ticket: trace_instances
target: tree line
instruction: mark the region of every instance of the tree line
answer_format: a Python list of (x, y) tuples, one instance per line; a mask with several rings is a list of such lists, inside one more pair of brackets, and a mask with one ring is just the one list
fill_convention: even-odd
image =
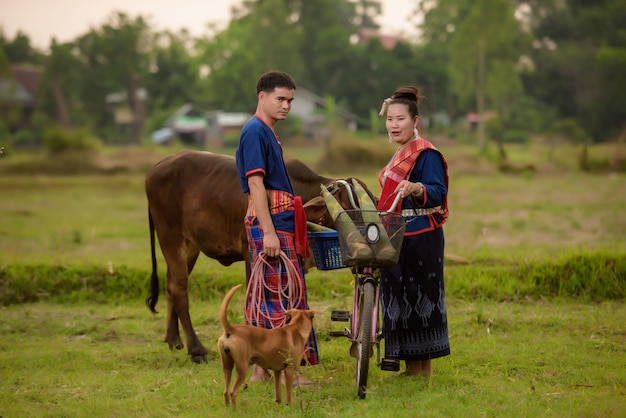
[[(471, 113), (490, 118), (488, 123), (478, 123), (476, 137), (480, 147), (490, 138), (500, 141), (525, 141), (533, 134), (564, 135), (581, 141), (604, 142), (626, 136), (626, 30), (626, 4), (621, 0), (412, 0), (417, 36), (405, 36), (391, 47), (384, 45), (380, 37), (362, 37), (363, 29), (377, 30), (382, 5), (378, 0), (246, 0), (232, 10), (232, 19), (224, 29), (210, 24), (202, 36), (192, 36), (186, 31), (154, 31), (149, 17), (113, 12), (102, 24), (68, 42), (52, 41), (45, 52), (32, 47), (28, 35), (19, 32), (11, 39), (0, 30), (0, 78), (10, 76), (10, 64), (30, 64), (42, 69), (35, 126), (56, 125), (85, 128), (104, 139), (115, 136), (106, 96), (121, 91), (133, 115), (130, 136), (138, 143), (148, 132), (162, 127), (166, 118), (185, 102), (204, 110), (253, 111), (257, 100), (254, 94), (256, 77), (270, 68), (288, 71), (298, 84), (359, 116), (359, 128), (380, 132), (384, 126), (375, 117), (380, 104), (399, 85), (414, 84), (424, 93), (421, 111), (430, 129), (454, 130), (454, 122)], [(9, 125), (7, 103), (0, 98), (0, 124)], [(140, 88), (147, 92), (148, 101), (139, 97)]]

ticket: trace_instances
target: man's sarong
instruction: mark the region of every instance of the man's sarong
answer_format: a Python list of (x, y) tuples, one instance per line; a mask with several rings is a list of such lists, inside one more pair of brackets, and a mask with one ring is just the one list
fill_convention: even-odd
[[(254, 319), (250, 325), (271, 329), (281, 324), (284, 319), (284, 313), (288, 308), (288, 299), (292, 294), (289, 288), (286, 270), (279, 258), (266, 260), (271, 264), (265, 267), (264, 278), (264, 297), (259, 301), (246, 300), (246, 318), (261, 318), (258, 324)], [(306, 285), (301, 260), (296, 253), (294, 235), (277, 232), (282, 250), (298, 269), (300, 273), (300, 278), (303, 282), (301, 287), (305, 289), (299, 300), (292, 301), (291, 305), (298, 309), (309, 310), (306, 295)], [(246, 228), (249, 247), (251, 268), (253, 267), (259, 254), (263, 249), (263, 232), (256, 219), (253, 224), (246, 222)], [(314, 328), (306, 345), (306, 364), (315, 365), (319, 363), (319, 356)], [(259, 308), (264, 315), (254, 315)]]

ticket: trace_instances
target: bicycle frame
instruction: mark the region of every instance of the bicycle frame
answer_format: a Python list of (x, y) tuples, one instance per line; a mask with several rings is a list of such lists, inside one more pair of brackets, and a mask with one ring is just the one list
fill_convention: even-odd
[[(380, 268), (362, 264), (352, 267), (352, 273), (355, 279), (351, 313), (344, 311), (332, 311), (330, 320), (337, 321), (350, 321), (350, 330), (346, 329), (342, 332), (331, 332), (330, 336), (343, 336), (349, 338), (351, 342), (350, 353), (357, 360), (356, 375), (356, 388), (358, 397), (362, 399), (366, 398), (370, 359), (373, 355), (373, 350), (376, 346), (376, 366), (381, 367), (380, 344), (383, 338), (382, 331), (382, 325), (378, 315), (381, 311), (380, 300), (380, 282), (381, 272)], [(401, 193), (398, 193), (394, 201), (389, 213), (395, 208), (399, 201)], [(386, 370), (398, 370), (382, 367)]]
[(366, 282), (372, 283), (374, 290), (374, 298), (372, 306), (371, 315), (372, 320), (371, 325), (371, 343), (377, 347), (377, 365), (380, 365), (380, 343), (382, 339), (382, 334), (379, 320), (380, 304), (379, 270), (366, 267), (360, 272), (354, 267), (353, 274), (355, 277), (355, 289), (353, 295), (353, 299), (351, 319), (351, 328), (350, 332), (354, 341), (359, 335), (360, 314), (363, 310), (363, 287)]

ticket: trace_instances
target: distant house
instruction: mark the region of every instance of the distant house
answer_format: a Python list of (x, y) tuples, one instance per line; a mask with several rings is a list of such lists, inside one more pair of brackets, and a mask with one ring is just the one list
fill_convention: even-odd
[(165, 143), (171, 139), (176, 138), (187, 144), (194, 145), (202, 145), (206, 147), (224, 144), (227, 137), (232, 136), (238, 136), (243, 126), (252, 115), (244, 112), (227, 112), (220, 110), (205, 112), (198, 110), (191, 104), (185, 104), (167, 118), (165, 127), (152, 133), (153, 142), (158, 143)]
[(207, 145), (216, 144), (224, 144), (225, 140), (230, 137), (238, 137), (244, 125), (253, 116), (249, 113), (245, 112), (227, 112), (220, 110), (208, 112), (206, 114), (208, 125), (207, 133), (205, 139), (205, 144)]
[[(191, 104), (186, 104), (181, 107), (168, 118), (164, 127), (152, 133), (152, 140), (156, 143), (166, 143), (171, 139), (177, 137), (183, 142), (189, 144), (202, 145), (206, 147), (223, 145), (233, 138), (237, 139), (245, 123), (251, 118), (252, 114), (245, 112), (227, 112), (222, 110), (202, 111), (196, 108)], [(328, 135), (328, 124), (326, 120), (326, 111), (327, 101), (323, 98), (302, 87), (297, 87), (295, 99), (292, 104), (289, 119), (296, 117), (301, 121), (304, 134), (308, 137), (314, 139), (325, 139)], [(339, 107), (335, 111), (335, 120), (345, 129), (352, 131), (357, 130), (357, 116)]]
[(378, 29), (370, 28), (360, 28), (358, 35), (358, 43), (361, 44), (365, 43), (372, 38), (377, 38), (386, 49), (390, 50), (394, 49), (398, 42), (402, 42), (404, 39), (398, 36), (382, 34)]
[(11, 65), (9, 68), (8, 76), (0, 77), (0, 113), (10, 132), (14, 132), (21, 129), (27, 129), (32, 127), (32, 116), (37, 106), (37, 90), (41, 76), (40, 70), (32, 67), (17, 65)]
[[(116, 139), (119, 141), (131, 140), (132, 125), (135, 121), (135, 116), (129, 105), (127, 92), (124, 90), (110, 93), (105, 96), (105, 101), (108, 111), (112, 114)], [(136, 95), (138, 100), (145, 105), (148, 98), (148, 93), (146, 89), (141, 87), (136, 90)]]
[[(303, 123), (304, 134), (312, 138), (319, 138), (327, 135), (328, 129), (326, 118), (326, 111), (327, 103), (325, 99), (302, 87), (297, 87), (295, 99), (293, 102), (290, 114), (298, 117)], [(357, 116), (344, 109), (337, 107), (335, 116), (339, 124), (345, 129), (352, 131), (356, 131), (357, 127)]]

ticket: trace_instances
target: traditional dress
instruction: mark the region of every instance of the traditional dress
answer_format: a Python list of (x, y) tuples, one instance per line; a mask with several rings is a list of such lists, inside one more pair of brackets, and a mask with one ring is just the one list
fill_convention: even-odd
[[(270, 214), (283, 251), (300, 274), (297, 288), (305, 290), (297, 293), (289, 284), (287, 271), (279, 258), (269, 260), (263, 275), (263, 294), (260, 298), (247, 294), (245, 311), (247, 324), (270, 329), (283, 324), (285, 319), (284, 312), (292, 307), (298, 309), (309, 309), (307, 299), (305, 278), (302, 259), (308, 249), (300, 239), (296, 241), (296, 232), (302, 237), (302, 226), (306, 238), (306, 219), (301, 219), (302, 211), (300, 198), (295, 196), (284, 161), (280, 143), (274, 131), (257, 114), (247, 122), (242, 131), (236, 157), (240, 184), (244, 193), (249, 193), (248, 176), (257, 173), (263, 174), (265, 187), (267, 191)], [(253, 267), (259, 254), (263, 249), (263, 233), (250, 199), (249, 206), (244, 222), (246, 226), (251, 267)], [(315, 333), (313, 329), (306, 348), (306, 362), (311, 365), (318, 364), (319, 360)], [(296, 220), (302, 225), (296, 225)]]
[(383, 312), (383, 334), (385, 346), (385, 357), (403, 360), (428, 360), (450, 354), (444, 284), (444, 235), (442, 226), (448, 215), (447, 201), (448, 179), (447, 163), (443, 155), (429, 142), (421, 138), (412, 141), (399, 149), (390, 162), (380, 173), (379, 178), (382, 188), (379, 210), (389, 208), (393, 199), (393, 192), (400, 181), (407, 179), (412, 182), (421, 182), (424, 187), (424, 195), (419, 198), (403, 199), (398, 209), (406, 219), (407, 227), (398, 263), (395, 267), (381, 270), (381, 301)]

